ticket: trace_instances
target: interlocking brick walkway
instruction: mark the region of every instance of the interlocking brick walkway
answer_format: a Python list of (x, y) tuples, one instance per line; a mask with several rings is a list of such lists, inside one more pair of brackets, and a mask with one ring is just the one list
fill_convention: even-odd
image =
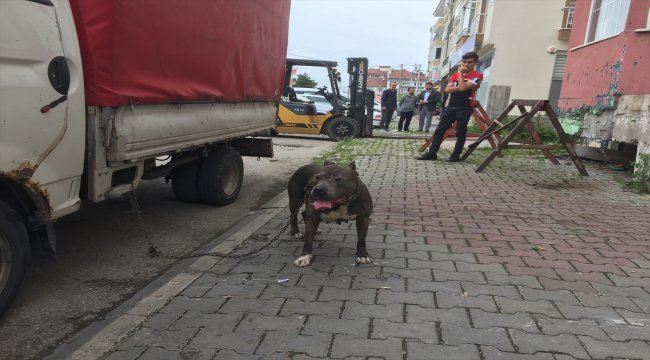
[[(572, 164), (559, 166), (529, 158), (498, 158), (482, 173), (473, 172), (482, 155), (471, 156), (468, 163), (416, 161), (406, 153), (365, 157), (356, 163), (376, 202), (367, 247), (375, 263), (369, 266), (353, 266), (356, 237), (354, 225), (324, 225), (315, 245), (315, 263), (306, 269), (291, 265), (303, 245), (285, 235), (270, 247), (253, 256), (242, 259), (223, 258), (122, 342), (109, 359), (429, 359), (600, 359), (611, 358), (650, 359), (650, 198), (623, 191), (612, 175), (588, 165), (591, 176), (581, 178)], [(287, 222), (287, 208), (258, 232), (257, 240), (245, 241), (243, 251), (258, 246)]]

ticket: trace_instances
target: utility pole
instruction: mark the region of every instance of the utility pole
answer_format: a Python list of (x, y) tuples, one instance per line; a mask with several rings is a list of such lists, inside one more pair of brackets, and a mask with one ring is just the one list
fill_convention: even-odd
[(401, 91), (402, 73), (404, 64), (400, 64), (400, 69), (399, 78), (397, 86), (398, 96)]
[(419, 91), (419, 86), (421, 74), (421, 65), (419, 64), (414, 64), (414, 70), (416, 73), (415, 92), (417, 95)]

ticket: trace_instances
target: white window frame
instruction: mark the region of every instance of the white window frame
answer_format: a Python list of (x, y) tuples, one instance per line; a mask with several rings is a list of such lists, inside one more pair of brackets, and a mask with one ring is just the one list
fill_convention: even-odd
[(575, 6), (571, 6), (566, 8), (567, 16), (565, 24), (563, 24), (563, 28), (566, 29), (570, 29), (573, 27), (573, 23), (575, 12)]
[[(630, 7), (630, 0), (592, 0), (589, 15), (589, 20), (587, 26), (585, 38), (585, 43), (589, 43), (598, 41), (618, 35), (624, 31)], [(610, 22), (609, 24), (605, 24), (606, 20)], [(592, 23), (596, 20), (596, 24)], [(613, 19), (614, 23), (611, 23)], [(613, 29), (611, 28), (613, 24)]]

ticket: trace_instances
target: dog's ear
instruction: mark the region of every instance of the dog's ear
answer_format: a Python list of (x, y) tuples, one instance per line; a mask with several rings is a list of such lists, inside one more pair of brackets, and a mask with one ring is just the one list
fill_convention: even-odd
[(335, 163), (329, 160), (325, 160), (324, 163), (324, 165), (335, 165)]
[(355, 161), (352, 161), (348, 166), (354, 170), (356, 170), (356, 166)]

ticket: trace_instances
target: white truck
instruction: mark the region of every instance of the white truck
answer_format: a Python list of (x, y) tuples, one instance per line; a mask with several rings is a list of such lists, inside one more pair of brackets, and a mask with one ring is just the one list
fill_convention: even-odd
[(258, 1), (196, 1), (30, 0), (1, 0), (0, 5), (0, 317), (8, 307), (20, 287), (31, 252), (55, 252), (52, 222), (79, 209), (83, 200), (97, 202), (132, 191), (144, 180), (167, 177), (171, 180), (173, 192), (182, 201), (224, 205), (235, 200), (242, 186), (243, 168), (241, 156), (272, 157), (272, 144), (268, 134), (275, 123), (285, 68), (290, 0)]

